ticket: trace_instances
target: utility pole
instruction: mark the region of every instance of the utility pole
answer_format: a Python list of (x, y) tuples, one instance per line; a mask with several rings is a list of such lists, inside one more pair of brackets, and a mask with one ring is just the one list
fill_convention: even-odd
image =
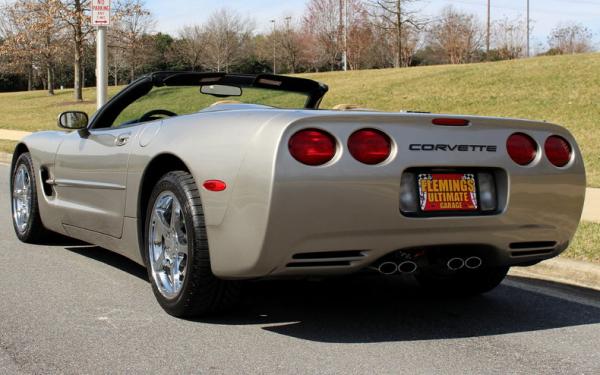
[(527, 0), (527, 19), (526, 23), (527, 31), (527, 48), (526, 46), (527, 53), (527, 57), (530, 57), (530, 2), (531, 1)]
[(347, 0), (340, 0), (340, 17), (342, 22), (340, 23), (343, 28), (343, 45), (342, 60), (343, 70), (346, 71), (348, 66), (347, 61), (347, 30), (348, 24), (347, 19), (348, 17)]
[(487, 0), (487, 25), (486, 44), (486, 52), (489, 56), (490, 48), (490, 38), (491, 20), (491, 10), (490, 12), (491, 4), (491, 0)]
[(275, 23), (275, 19), (269, 21), (273, 24), (272, 38), (273, 50), (273, 74), (276, 74), (276, 52), (275, 33), (275, 27), (276, 27)]

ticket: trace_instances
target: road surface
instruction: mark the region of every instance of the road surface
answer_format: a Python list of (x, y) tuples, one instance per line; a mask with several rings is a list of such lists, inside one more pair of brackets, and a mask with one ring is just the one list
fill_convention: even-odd
[(238, 312), (227, 317), (190, 321), (176, 319), (164, 313), (155, 301), (143, 269), (130, 261), (102, 249), (68, 241), (47, 246), (34, 246), (19, 243), (13, 233), (9, 212), (8, 167), (0, 166), (0, 374), (66, 373), (265, 374), (287, 374), (510, 373), (583, 373), (600, 374), (600, 292), (525, 279), (510, 278), (492, 293), (472, 299), (458, 300), (421, 296), (417, 287), (408, 280), (375, 277), (332, 280), (321, 283), (313, 281), (259, 282), (248, 283), (244, 300)]

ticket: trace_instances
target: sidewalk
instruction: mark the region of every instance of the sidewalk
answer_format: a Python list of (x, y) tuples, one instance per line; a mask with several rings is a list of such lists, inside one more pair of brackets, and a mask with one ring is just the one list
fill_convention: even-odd
[(0, 129), (0, 140), (18, 141), (22, 139), (24, 137), (32, 133), (29, 132), (12, 130), (10, 130)]

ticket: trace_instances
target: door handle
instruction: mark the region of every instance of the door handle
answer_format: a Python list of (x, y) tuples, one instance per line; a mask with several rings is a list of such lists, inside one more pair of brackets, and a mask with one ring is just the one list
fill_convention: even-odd
[(124, 133), (119, 135), (118, 135), (115, 141), (115, 145), (118, 146), (122, 146), (127, 144), (130, 138), (131, 133)]

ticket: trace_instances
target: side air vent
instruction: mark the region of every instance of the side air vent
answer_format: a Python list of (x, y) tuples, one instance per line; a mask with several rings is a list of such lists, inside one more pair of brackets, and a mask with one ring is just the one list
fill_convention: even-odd
[(49, 197), (53, 195), (53, 189), (52, 185), (48, 182), (50, 179), (49, 171), (46, 167), (42, 167), (40, 171), (41, 175), (41, 177), (42, 187), (45, 195)]
[(286, 264), (288, 268), (294, 268), (317, 267), (339, 267), (350, 266), (350, 261), (325, 261), (321, 262), (298, 262)]
[(553, 253), (554, 250), (550, 249), (551, 250), (539, 250), (519, 251), (514, 251), (510, 254), (514, 257), (523, 257), (539, 255), (544, 255)]
[(359, 258), (364, 257), (363, 251), (359, 250), (350, 250), (346, 251), (338, 251), (318, 252), (298, 253), (293, 255), (292, 259), (320, 259), (343, 258)]
[(518, 250), (539, 249), (554, 249), (557, 243), (554, 241), (536, 241), (532, 242), (518, 242), (512, 243), (509, 245), (510, 249)]

